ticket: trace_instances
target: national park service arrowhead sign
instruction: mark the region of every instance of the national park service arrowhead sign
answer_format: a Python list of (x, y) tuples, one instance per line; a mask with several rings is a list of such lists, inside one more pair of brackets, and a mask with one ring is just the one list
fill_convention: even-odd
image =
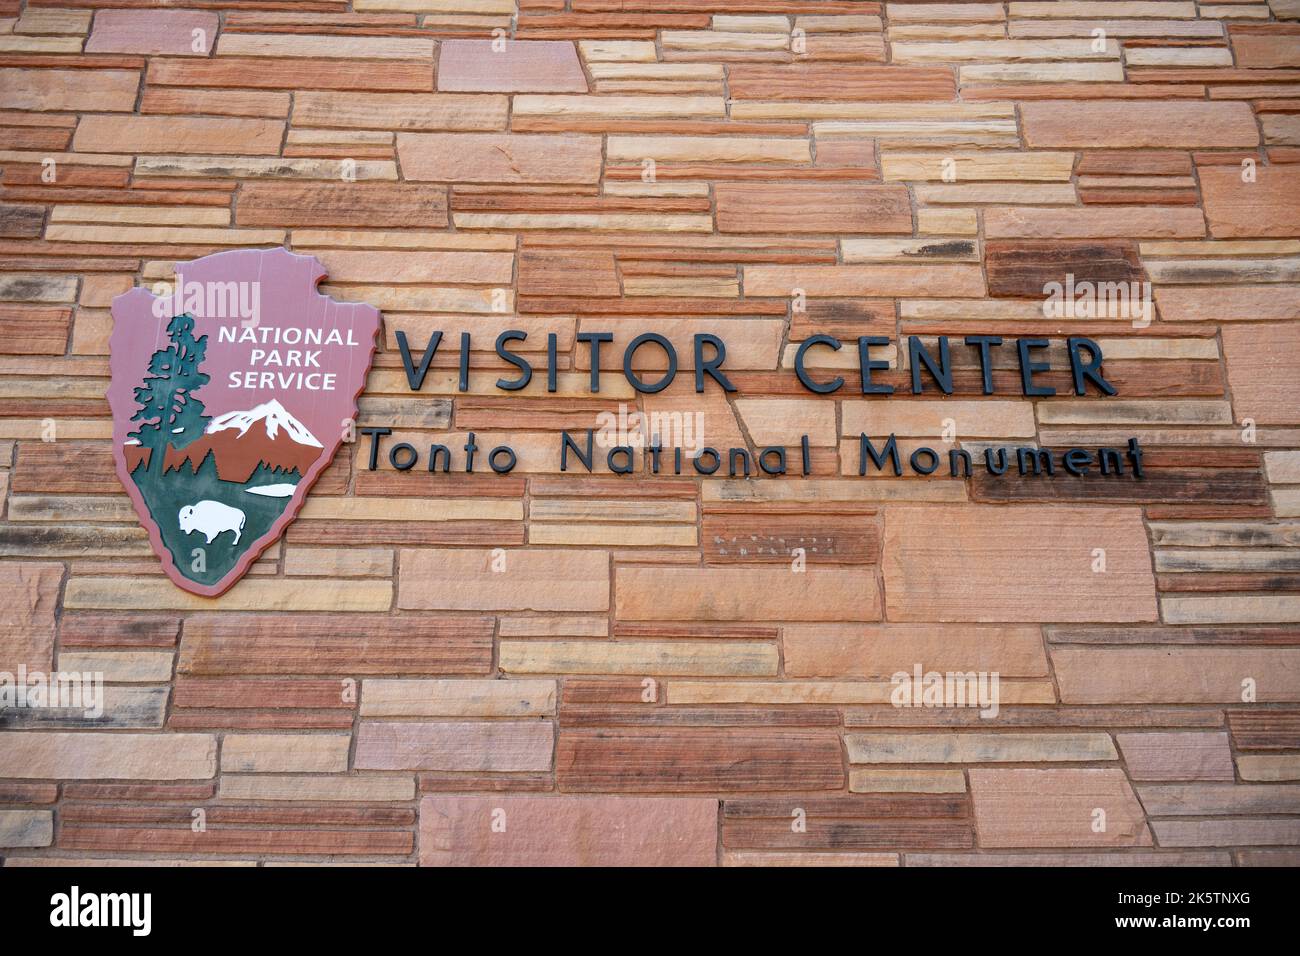
[(169, 577), (182, 589), (213, 597), (230, 588), (296, 516), (317, 477), (330, 463), (357, 415), (357, 401), (372, 362), (381, 315), (369, 305), (337, 302), (316, 291), (326, 272), (317, 259), (277, 249), (220, 252), (177, 267), (175, 285), (161, 297), (139, 287), (113, 299), (109, 401), (113, 418), (113, 449), (118, 473)]

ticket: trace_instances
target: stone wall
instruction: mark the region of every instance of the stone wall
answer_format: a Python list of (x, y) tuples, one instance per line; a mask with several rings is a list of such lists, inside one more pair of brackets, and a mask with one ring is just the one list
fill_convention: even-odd
[[(187, 10), (150, 0), (0, 0), (0, 670), (103, 672), (104, 714), (11, 707), (0, 713), (0, 852), (6, 868), (54, 861), (745, 864), (1298, 863), (1300, 792), (1300, 2), (867, 3), (838, 0), (258, 0)], [(392, 441), (451, 446), (453, 473), (368, 468), (366, 442), (345, 446), (286, 535), (222, 598), (187, 595), (166, 578), (114, 472), (106, 392), (112, 297), (172, 277), (173, 264), (223, 249), (284, 246), (321, 259), (329, 295), (383, 309), (385, 328), (358, 424), (393, 427)], [(663, 474), (558, 469), (558, 442), (623, 412), (690, 424), (714, 448), (790, 446), (791, 475), (759, 478)], [(859, 475), (860, 434), (914, 448), (1143, 446), (1145, 477)], [(683, 371), (666, 391), (636, 394), (610, 348), (594, 395), (582, 331), (658, 332), (678, 345)], [(997, 716), (971, 707), (897, 706), (895, 674), (998, 673)], [(1151, 313), (1045, 318), (1047, 287), (1069, 281), (1153, 284)], [(990, 396), (964, 336), (1047, 337), (1054, 398), (1024, 398), (1013, 348), (995, 358)], [(557, 391), (501, 392), (494, 338), (508, 328), (530, 333), (520, 351), (541, 368), (547, 333), (558, 334)], [(954, 342), (954, 394), (908, 389), (907, 337)], [(1117, 396), (1074, 395), (1062, 340), (1072, 334), (1097, 341)], [(734, 393), (693, 390), (690, 341), (702, 331), (725, 339)], [(420, 347), (436, 329), (447, 337), (420, 394), (411, 393), (394, 339), (400, 328)], [(857, 337), (886, 337), (892, 398), (860, 393)], [(511, 475), (462, 471), (468, 433), (519, 452)], [(839, 393), (812, 394), (792, 370), (798, 344), (819, 333), (847, 343), (806, 353), (814, 379), (846, 378)], [(469, 391), (456, 389), (458, 332), (474, 333)], [(794, 473), (806, 434), (810, 475)]]

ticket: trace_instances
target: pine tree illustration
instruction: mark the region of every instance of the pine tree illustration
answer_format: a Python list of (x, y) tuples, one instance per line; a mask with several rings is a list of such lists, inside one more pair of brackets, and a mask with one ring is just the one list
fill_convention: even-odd
[(171, 317), (167, 330), (172, 345), (152, 354), (144, 384), (135, 388), (135, 400), (141, 406), (131, 418), (144, 424), (129, 435), (150, 450), (149, 469), (161, 476), (164, 472), (165, 451), (168, 444), (182, 448), (201, 435), (211, 416), (204, 416), (204, 404), (192, 394), (209, 380), (209, 376), (199, 370), (205, 356), (207, 335), (194, 339), (194, 317), (188, 313)]

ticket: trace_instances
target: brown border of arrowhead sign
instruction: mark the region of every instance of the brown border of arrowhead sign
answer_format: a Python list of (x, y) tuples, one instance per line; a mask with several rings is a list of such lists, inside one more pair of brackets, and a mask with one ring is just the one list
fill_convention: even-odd
[(111, 382), (107, 395), (113, 417), (113, 450), (117, 472), (170, 580), (188, 592), (213, 598), (230, 588), (285, 530), (355, 424), (359, 398), (372, 365), (381, 324), (379, 310), (363, 303), (339, 302), (317, 291), (327, 272), (316, 258), (278, 249), (222, 251), (176, 267), (176, 282), (159, 296), (139, 286), (113, 299), (110, 351)]

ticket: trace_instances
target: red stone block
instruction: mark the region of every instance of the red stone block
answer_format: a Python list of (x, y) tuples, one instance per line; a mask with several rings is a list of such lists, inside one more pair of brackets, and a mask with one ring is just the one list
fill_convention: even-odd
[(86, 53), (125, 53), (154, 55), (209, 56), (215, 47), (219, 26), (216, 12), (193, 10), (129, 9), (101, 9), (96, 12), (93, 29), (85, 46)]
[(426, 797), (420, 803), (420, 864), (426, 866), (709, 866), (716, 862), (717, 826), (717, 800), (704, 798), (556, 796)]
[(439, 52), (436, 84), (439, 91), (486, 92), (585, 93), (589, 87), (572, 41), (553, 41), (449, 39), (443, 41)]

